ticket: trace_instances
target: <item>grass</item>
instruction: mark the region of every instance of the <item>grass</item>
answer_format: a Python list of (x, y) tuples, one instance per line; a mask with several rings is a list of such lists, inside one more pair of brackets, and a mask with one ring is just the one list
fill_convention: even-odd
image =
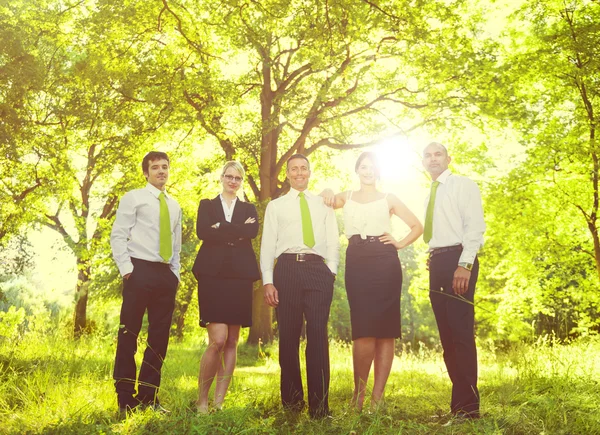
[(311, 421), (306, 414), (294, 415), (282, 411), (279, 400), (279, 371), (276, 346), (260, 349), (244, 345), (240, 345), (238, 366), (223, 411), (204, 416), (196, 416), (193, 405), (197, 391), (197, 374), (199, 358), (205, 345), (204, 336), (172, 343), (163, 370), (161, 402), (173, 412), (165, 417), (148, 411), (140, 412), (125, 419), (118, 417), (112, 379), (115, 338), (91, 336), (75, 342), (57, 332), (52, 335), (27, 335), (18, 342), (0, 342), (0, 433), (121, 434), (290, 434), (294, 433), (311, 434), (600, 434), (600, 339), (586, 339), (565, 346), (542, 342), (532, 345), (521, 345), (506, 352), (480, 351), (480, 388), (484, 418), (476, 422), (445, 428), (430, 419), (430, 415), (448, 410), (450, 387), (440, 353), (426, 350), (396, 358), (386, 393), (386, 408), (377, 412), (357, 414), (348, 407), (352, 389), (351, 349), (343, 343), (331, 343), (332, 377), (329, 402), (335, 418), (327, 421)]

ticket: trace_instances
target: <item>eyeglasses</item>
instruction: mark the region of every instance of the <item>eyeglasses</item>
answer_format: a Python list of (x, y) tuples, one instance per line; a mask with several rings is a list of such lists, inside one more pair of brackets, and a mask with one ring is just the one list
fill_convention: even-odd
[(241, 183), (243, 179), (242, 177), (238, 176), (234, 176), (227, 174), (223, 176), (226, 179), (230, 182), (234, 181), (237, 183)]

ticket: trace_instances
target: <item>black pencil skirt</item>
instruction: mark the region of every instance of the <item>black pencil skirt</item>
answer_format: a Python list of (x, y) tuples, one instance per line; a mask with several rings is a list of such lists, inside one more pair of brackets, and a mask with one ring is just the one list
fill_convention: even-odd
[(198, 296), (200, 316), (200, 325), (205, 327), (210, 323), (222, 323), (230, 325), (240, 325), (243, 327), (250, 327), (252, 324), (252, 297), (253, 281), (248, 279), (232, 278), (220, 276), (212, 276), (200, 275), (198, 282)]
[(402, 284), (402, 272), (397, 250), (391, 245), (386, 245), (378, 241), (360, 244), (350, 244), (347, 249), (345, 279), (351, 317), (352, 339), (367, 337), (384, 338), (397, 338), (401, 336), (400, 300)]

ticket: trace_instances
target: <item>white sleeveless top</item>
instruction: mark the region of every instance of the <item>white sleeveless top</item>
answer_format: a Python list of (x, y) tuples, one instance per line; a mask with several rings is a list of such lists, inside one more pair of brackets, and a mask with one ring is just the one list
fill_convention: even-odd
[(379, 236), (386, 232), (391, 234), (391, 229), (389, 208), (387, 200), (387, 193), (383, 198), (366, 203), (360, 203), (352, 200), (352, 191), (350, 191), (346, 200), (343, 210), (345, 229), (345, 233), (348, 239), (354, 235), (359, 235), (364, 239), (368, 236)]

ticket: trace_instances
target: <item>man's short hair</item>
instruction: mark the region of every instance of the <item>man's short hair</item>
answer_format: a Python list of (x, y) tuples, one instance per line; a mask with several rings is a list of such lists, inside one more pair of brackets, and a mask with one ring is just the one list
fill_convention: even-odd
[(424, 150), (426, 149), (430, 146), (434, 145), (440, 148), (444, 151), (446, 156), (450, 155), (449, 154), (447, 149), (443, 144), (434, 141), (434, 142), (429, 143), (424, 149)]
[(288, 158), (288, 159), (286, 163), (286, 170), (291, 160), (300, 158), (306, 161), (308, 165), (308, 169), (310, 169), (310, 163), (307, 157), (302, 154), (298, 153), (297, 153)]
[(149, 165), (151, 161), (162, 160), (162, 159), (166, 160), (169, 164), (170, 166), (170, 161), (167, 154), (163, 152), (157, 151), (149, 151), (144, 157), (142, 161), (142, 165), (143, 173), (145, 174), (149, 172)]

